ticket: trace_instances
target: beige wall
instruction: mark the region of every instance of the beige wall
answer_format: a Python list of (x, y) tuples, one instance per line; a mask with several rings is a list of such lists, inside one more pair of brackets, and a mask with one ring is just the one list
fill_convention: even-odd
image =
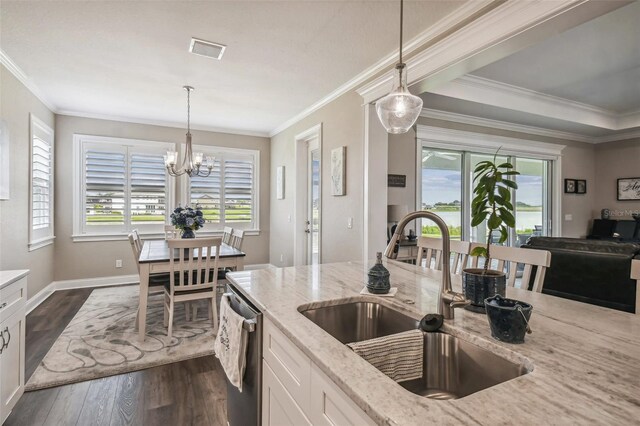
[(596, 146), (597, 159), (596, 164), (596, 185), (595, 189), (596, 197), (594, 208), (594, 217), (599, 217), (601, 209), (610, 209), (615, 218), (621, 218), (630, 219), (631, 212), (640, 213), (640, 201), (617, 201), (617, 178), (640, 177), (640, 139), (632, 139), (632, 140), (604, 143)]
[(398, 135), (389, 135), (388, 150), (388, 174), (395, 174), (406, 175), (407, 184), (405, 188), (393, 187), (389, 187), (387, 191), (388, 200), (387, 201), (389, 205), (406, 205), (410, 211), (415, 210), (416, 206), (416, 134), (414, 129), (410, 129), (407, 133)]
[[(349, 92), (297, 123), (271, 138), (271, 187), (275, 188), (275, 171), (278, 166), (285, 166), (285, 199), (277, 201), (275, 189), (271, 193), (271, 231), (273, 236), (270, 242), (271, 263), (277, 266), (289, 266), (294, 264), (294, 228), (295, 188), (293, 184), (295, 177), (295, 136), (321, 122), (323, 127), (322, 156), (322, 263), (362, 259), (363, 228), (363, 138), (364, 120), (361, 103), (361, 98), (356, 92)], [(342, 146), (346, 146), (346, 196), (332, 196), (329, 184), (330, 180), (330, 150)], [(347, 219), (353, 217), (353, 229), (347, 229)], [(290, 215), (292, 220), (288, 221)]]
[[(71, 211), (73, 193), (72, 168), (73, 137), (75, 133), (92, 135), (150, 140), (161, 142), (184, 142), (185, 129), (100, 120), (58, 115), (56, 121), (57, 162), (56, 167), (56, 204), (58, 208), (56, 216), (56, 257), (55, 280), (63, 280), (133, 274), (137, 272), (128, 241), (73, 242), (71, 238), (73, 225), (72, 215), (60, 213), (63, 205), (67, 212)], [(259, 264), (268, 263), (270, 215), (269, 207), (270, 203), (269, 194), (270, 158), (269, 139), (258, 137), (199, 131), (192, 131), (194, 144), (260, 150), (260, 236), (246, 236), (243, 248), (247, 253), (246, 264)], [(115, 259), (123, 259), (123, 268), (115, 269)], [(176, 200), (180, 200), (179, 193)]]
[[(0, 200), (0, 270), (29, 269), (28, 286), (28, 297), (32, 297), (52, 281), (54, 276), (54, 244), (28, 252), (29, 225), (29, 192), (30, 112), (53, 129), (54, 125), (54, 114), (5, 68), (0, 64), (0, 117), (7, 122), (10, 140), (10, 200)], [(56, 145), (54, 154), (56, 162), (59, 157)], [(58, 236), (58, 229), (54, 231)]]

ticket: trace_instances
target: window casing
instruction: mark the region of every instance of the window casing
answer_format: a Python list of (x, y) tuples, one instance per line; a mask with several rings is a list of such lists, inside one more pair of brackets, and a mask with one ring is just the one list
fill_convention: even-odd
[(52, 129), (32, 114), (30, 120), (30, 189), (29, 214), (29, 251), (34, 250), (53, 243), (54, 235), (54, 133)]
[(208, 146), (194, 146), (194, 151), (202, 152), (206, 155), (215, 157), (215, 161), (211, 176), (205, 177), (185, 178), (185, 184), (186, 204), (192, 207), (200, 207), (203, 211), (207, 223), (202, 232), (213, 232), (220, 231), (226, 226), (252, 231), (259, 231), (259, 151), (255, 150), (237, 149)]
[(174, 178), (169, 178), (164, 165), (163, 156), (167, 150), (175, 150), (175, 144), (159, 142), (81, 135), (74, 135), (74, 189), (74, 240), (91, 239), (120, 239), (133, 229), (137, 229), (143, 234), (162, 234), (164, 224), (168, 221), (170, 210), (174, 204)]

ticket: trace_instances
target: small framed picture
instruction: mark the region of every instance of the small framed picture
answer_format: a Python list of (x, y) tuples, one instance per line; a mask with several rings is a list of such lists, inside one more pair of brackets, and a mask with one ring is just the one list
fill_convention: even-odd
[(576, 180), (576, 193), (579, 194), (586, 194), (587, 190), (587, 181), (585, 180)]
[(632, 178), (621, 178), (617, 179), (617, 201), (631, 201), (640, 200), (640, 177), (636, 177)]
[[(567, 193), (576, 193), (576, 180), (574, 179), (565, 179), (564, 182), (564, 192)], [(585, 184), (585, 188), (586, 190), (586, 186)]]

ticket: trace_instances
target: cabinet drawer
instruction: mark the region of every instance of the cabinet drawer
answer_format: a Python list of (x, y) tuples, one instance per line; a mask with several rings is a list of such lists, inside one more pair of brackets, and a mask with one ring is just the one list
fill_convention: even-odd
[(310, 419), (314, 425), (325, 425), (329, 426), (336, 425), (352, 425), (356, 426), (367, 425), (375, 425), (372, 419), (368, 416), (334, 383), (314, 364), (312, 367), (311, 378), (311, 402)]
[(311, 362), (309, 358), (299, 349), (277, 328), (267, 319), (264, 323), (264, 331), (263, 356), (275, 374), (303, 411), (307, 412), (310, 404), (309, 400), (310, 388)]
[(11, 316), (16, 311), (25, 306), (26, 302), (26, 277), (24, 277), (7, 286), (0, 291), (0, 322), (2, 322)]
[(264, 361), (263, 366), (263, 400), (262, 423), (265, 426), (302, 426), (311, 424), (303, 412), (289, 392), (288, 392), (269, 366), (268, 362)]

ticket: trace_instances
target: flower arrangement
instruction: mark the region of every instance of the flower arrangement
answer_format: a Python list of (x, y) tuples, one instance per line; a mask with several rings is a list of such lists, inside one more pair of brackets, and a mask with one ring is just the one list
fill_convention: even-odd
[(202, 211), (199, 209), (194, 209), (190, 207), (182, 208), (184, 207), (177, 207), (170, 216), (172, 225), (173, 225), (178, 229), (182, 229), (182, 238), (195, 238), (193, 231), (197, 230), (203, 227), (205, 223)]

